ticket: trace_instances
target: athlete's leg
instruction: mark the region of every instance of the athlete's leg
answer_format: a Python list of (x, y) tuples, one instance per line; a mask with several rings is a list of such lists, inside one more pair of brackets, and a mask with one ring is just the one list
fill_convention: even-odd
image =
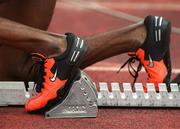
[[(0, 18), (0, 36), (1, 44), (20, 49), (28, 53), (40, 53), (48, 57), (51, 57), (59, 55), (65, 51), (67, 43), (66, 42), (66, 37), (63, 35), (58, 35), (47, 32), (14, 22), (3, 18)], [(83, 61), (80, 68), (84, 68), (90, 65), (106, 58), (111, 57), (115, 55), (130, 51), (135, 51), (143, 43), (146, 36), (146, 31), (144, 27), (143, 22), (128, 26), (124, 28), (115, 30), (101, 34), (100, 34), (86, 38), (85, 39), (86, 42), (89, 47), (88, 52)], [(24, 77), (23, 73), (21, 73), (21, 76)], [(25, 70), (27, 75), (27, 70)], [(27, 66), (28, 69), (30, 67), (28, 66)]]
[[(46, 30), (47, 29), (53, 14), (56, 1), (56, 0), (5, 0), (0, 0), (0, 17), (6, 18), (13, 21), (21, 23), (25, 25), (26, 25), (44, 30)], [(30, 54), (26, 52), (22, 49), (13, 48), (12, 46), (2, 45), (1, 40), (0, 42), (0, 72), (0, 80), (21, 80), (25, 77), (23, 77), (28, 70), (30, 65), (32, 64), (31, 59), (28, 55)], [(9, 42), (10, 45), (10, 43), (14, 44), (13, 42)], [(14, 27), (10, 28), (13, 29), (13, 28)], [(28, 67), (23, 67), (26, 66)]]
[[(30, 26), (37, 28), (46, 30), (50, 22), (53, 12), (55, 6), (56, 0), (25, 0), (27, 1), (19, 0), (10, 0), (8, 1), (4, 1), (4, 2), (0, 4), (0, 17), (8, 18), (8, 19), (24, 24), (29, 26), (24, 26), (23, 26), (1, 18), (0, 21), (0, 27), (1, 33), (2, 33), (0, 37), (1, 41), (1, 44), (9, 45), (13, 47), (19, 48), (19, 47), (23, 49), (28, 52), (32, 52), (33, 50), (31, 49), (39, 49), (39, 45), (41, 45), (41, 49), (40, 51), (44, 54), (42, 51), (45, 51), (50, 54), (53, 53), (50, 51), (54, 51), (54, 53), (59, 53), (60, 50), (54, 44), (56, 44), (61, 45), (63, 49), (64, 48), (62, 43), (60, 43), (62, 38), (64, 37), (59, 38), (57, 43), (57, 38), (54, 39), (53, 37), (49, 35), (44, 32), (42, 33), (38, 33), (38, 30), (37, 30), (27, 27)], [(36, 43), (36, 47), (34, 47), (34, 43)], [(43, 41), (46, 44), (42, 44)], [(27, 43), (22, 43), (24, 42), (29, 42)], [(49, 42), (53, 42), (53, 44), (52, 44)], [(47, 48), (49, 48), (48, 52)], [(33, 42), (33, 43), (32, 45), (31, 42)], [(50, 49), (53, 48), (53, 50)], [(44, 41), (47, 40), (49, 41)]]
[[(9, 20), (0, 18), (0, 37), (2, 41), (1, 44), (2, 44), (14, 47), (25, 51), (31, 53), (40, 53), (48, 57), (51, 57), (59, 55), (66, 49), (66, 36), (64, 35), (58, 35), (47, 32), (23, 25), (10, 21)], [(143, 43), (146, 36), (146, 31), (142, 22), (140, 23), (128, 26), (124, 28), (115, 30), (101, 34), (85, 38), (85, 40), (87, 43), (89, 47), (88, 52), (81, 66), (81, 69), (106, 58), (119, 54), (130, 51), (135, 51)]]
[(37, 29), (24, 25), (18, 23), (2, 18), (0, 18), (0, 40), (2, 45), (10, 46), (16, 48), (23, 50), (28, 53), (40, 53), (44, 55), (45, 56), (50, 57), (60, 55), (65, 48), (66, 50), (66, 39), (65, 35), (58, 35), (54, 34), (44, 31)]
[[(9, 0), (4, 2), (0, 4), (0, 16), (29, 26), (24, 26), (14, 22), (4, 19), (0, 19), (0, 32), (1, 30), (0, 36), (0, 40), (1, 40), (0, 44), (7, 45), (1, 51), (2, 53), (6, 53), (8, 48), (12, 52), (16, 53), (16, 57), (18, 65), (16, 66), (21, 67), (22, 71), (18, 72), (11, 70), (12, 72), (17, 74), (22, 80), (28, 72), (27, 72), (29, 68), (32, 63), (30, 59), (27, 61), (28, 63), (24, 65), (26, 56), (27, 57), (26, 53), (37, 52), (41, 53), (49, 57), (55, 56), (63, 52), (66, 48), (66, 43), (65, 36), (61, 35), (56, 35), (40, 30), (28, 27), (30, 26), (41, 29), (46, 29), (51, 19), (55, 4), (56, 0), (29, 0), (25, 1), (21, 0)], [(87, 43), (89, 47), (88, 52), (82, 63), (81, 68), (84, 68), (96, 62), (109, 57), (128, 51), (136, 50), (140, 45), (143, 41), (146, 34), (142, 23), (130, 26), (125, 28), (116, 30), (102, 34), (86, 38)], [(102, 51), (105, 51), (102, 55)], [(21, 60), (18, 60), (18, 56)], [(10, 61), (7, 62), (10, 63)]]
[(110, 31), (105, 33), (99, 34), (85, 38), (89, 47), (88, 52), (82, 63), (81, 68), (84, 68), (92, 64), (102, 60), (116, 55), (121, 54), (126, 52), (135, 51), (143, 44), (146, 37), (146, 31), (143, 21), (138, 23), (114, 30)]

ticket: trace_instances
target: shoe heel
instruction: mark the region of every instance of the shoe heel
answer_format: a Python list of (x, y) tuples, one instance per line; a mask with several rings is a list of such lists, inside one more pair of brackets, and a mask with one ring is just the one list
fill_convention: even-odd
[(163, 82), (166, 83), (168, 91), (170, 92), (170, 87), (171, 73), (172, 70), (171, 65), (170, 49), (170, 39), (171, 27), (171, 23), (169, 21), (165, 20), (162, 22), (164, 22), (163, 25), (164, 23), (164, 28), (165, 32), (163, 33), (165, 33), (164, 37), (164, 41), (162, 42), (166, 42), (165, 45), (168, 45), (167, 50), (164, 56), (163, 60), (166, 66), (167, 70), (167, 74)]
[(166, 66), (167, 70), (167, 74), (163, 82), (166, 83), (168, 91), (170, 92), (171, 91), (170, 88), (171, 72), (172, 72), (171, 64), (170, 51), (169, 49), (168, 49), (165, 55), (163, 60)]

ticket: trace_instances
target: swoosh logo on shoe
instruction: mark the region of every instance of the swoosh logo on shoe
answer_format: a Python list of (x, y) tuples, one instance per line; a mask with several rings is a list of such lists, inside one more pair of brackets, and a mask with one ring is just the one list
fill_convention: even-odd
[(149, 56), (149, 62), (150, 62), (148, 66), (151, 68), (154, 67), (154, 63), (150, 55)]
[(54, 75), (54, 76), (50, 78), (51, 82), (54, 82), (56, 80), (57, 74), (57, 68)]

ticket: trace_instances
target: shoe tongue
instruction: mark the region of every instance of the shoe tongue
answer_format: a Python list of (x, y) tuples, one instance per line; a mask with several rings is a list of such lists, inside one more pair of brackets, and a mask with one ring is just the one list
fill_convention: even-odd
[(33, 60), (36, 62), (43, 61), (47, 59), (44, 55), (37, 53), (32, 53), (31, 55)]

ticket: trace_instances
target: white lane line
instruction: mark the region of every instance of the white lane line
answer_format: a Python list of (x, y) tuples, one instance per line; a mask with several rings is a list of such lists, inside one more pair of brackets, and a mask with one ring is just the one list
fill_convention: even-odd
[[(89, 67), (88, 67), (84, 70), (89, 71), (93, 71), (97, 72), (95, 71), (104, 72), (109, 72), (107, 71), (112, 72), (117, 72), (118, 71), (120, 67), (114, 66), (91, 66)], [(172, 69), (172, 73), (176, 74), (180, 73), (180, 69), (174, 68), (176, 69)], [(120, 71), (124, 72), (128, 72), (128, 68), (124, 67), (126, 68), (124, 68)], [(141, 72), (145, 72), (144, 68), (143, 70), (142, 68)]]
[[(79, 0), (73, 1), (75, 0), (63, 0), (63, 2), (67, 2), (66, 3), (74, 5), (74, 7), (83, 8), (94, 10), (98, 12), (103, 13), (107, 15), (113, 16), (119, 18), (133, 22), (138, 22), (144, 20), (144, 18), (139, 17), (126, 13), (121, 11), (117, 11), (103, 6), (98, 4), (99, 3), (94, 2), (90, 2)], [(172, 27), (172, 32), (177, 33), (175, 34), (180, 34), (180, 28), (174, 27)], [(57, 3), (57, 7), (60, 8), (61, 8), (61, 3), (60, 5), (58, 1)]]
[(169, 11), (180, 11), (180, 3), (176, 3), (170, 2), (167, 3), (163, 2), (159, 3), (161, 2), (156, 3), (158, 2), (154, 3), (146, 2), (130, 2), (118, 1), (114, 2), (100, 1), (102, 2), (98, 2), (100, 3), (104, 6), (109, 7), (113, 9), (121, 9), (136, 10), (142, 10), (140, 11), (147, 10), (154, 10)]

